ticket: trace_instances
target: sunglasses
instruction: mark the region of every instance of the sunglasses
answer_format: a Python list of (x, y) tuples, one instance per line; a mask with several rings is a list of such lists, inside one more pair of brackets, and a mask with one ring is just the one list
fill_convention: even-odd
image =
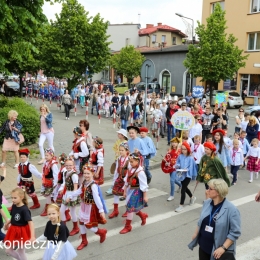
[(216, 190), (213, 188), (209, 187), (208, 190)]

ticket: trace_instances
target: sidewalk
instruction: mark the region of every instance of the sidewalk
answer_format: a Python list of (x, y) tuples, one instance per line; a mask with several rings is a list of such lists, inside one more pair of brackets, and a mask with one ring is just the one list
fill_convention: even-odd
[[(59, 110), (56, 103), (52, 102), (51, 108), (50, 103), (45, 101), (45, 103), (50, 109), (53, 115), (53, 125), (55, 133), (54, 140), (55, 155), (58, 156), (63, 152), (67, 154), (71, 151), (73, 136), (73, 128), (78, 125), (79, 121), (82, 119), (86, 119), (86, 109), (77, 106), (77, 116), (74, 115), (74, 110), (71, 109), (70, 120), (65, 120), (65, 115), (62, 110)], [(105, 179), (111, 179), (110, 172), (110, 167), (114, 160), (114, 152), (112, 148), (117, 138), (117, 123), (115, 128), (113, 128), (112, 118), (107, 118), (101, 117), (100, 124), (96, 115), (89, 114), (88, 120), (90, 124), (90, 131), (93, 136), (98, 136), (102, 138), (104, 143), (105, 157), (104, 169)], [(14, 164), (14, 158), (13, 153), (8, 153), (6, 166), (7, 170), (7, 176), (1, 186), (3, 193), (6, 197), (10, 197), (11, 190), (15, 188), (17, 183), (17, 169), (13, 169)], [(150, 168), (153, 169), (161, 166), (160, 165), (162, 160), (162, 155), (164, 156), (168, 148), (167, 143), (167, 138), (159, 139), (159, 144), (157, 152), (157, 155), (150, 160)], [(40, 172), (42, 169), (42, 165), (37, 165), (37, 163), (40, 159), (40, 156), (37, 158), (30, 159), (30, 162), (36, 166)], [(34, 178), (36, 191), (40, 191), (41, 180)], [(42, 103), (42, 99), (37, 102), (34, 98), (32, 104), (37, 110)], [(29, 98), (27, 100), (28, 104), (32, 103)], [(34, 150), (37, 145), (32, 145)], [(161, 170), (158, 170), (159, 174), (162, 174)], [(47, 142), (45, 142), (45, 146), (47, 149)], [(156, 146), (156, 139), (153, 139)]]

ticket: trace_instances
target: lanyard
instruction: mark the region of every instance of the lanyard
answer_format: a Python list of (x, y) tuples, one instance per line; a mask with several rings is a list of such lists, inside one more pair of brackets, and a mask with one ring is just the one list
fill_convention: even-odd
[(209, 225), (210, 226), (213, 218), (215, 214), (219, 211), (222, 205), (221, 206), (217, 208), (214, 212), (210, 214)]

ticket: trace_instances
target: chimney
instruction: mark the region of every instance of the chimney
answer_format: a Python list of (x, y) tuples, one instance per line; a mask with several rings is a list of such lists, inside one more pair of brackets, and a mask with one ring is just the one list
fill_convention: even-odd
[(151, 28), (155, 25), (152, 24), (146, 24), (146, 28)]
[(158, 23), (158, 26), (162, 26), (162, 23)]

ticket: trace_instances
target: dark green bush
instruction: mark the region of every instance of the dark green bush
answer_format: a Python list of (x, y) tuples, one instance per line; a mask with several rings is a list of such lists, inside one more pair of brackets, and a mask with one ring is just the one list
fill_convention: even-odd
[(8, 98), (3, 95), (0, 95), (0, 108), (4, 108), (7, 104), (8, 102)]
[[(18, 120), (21, 122), (22, 126), (23, 124), (22, 133), (25, 139), (24, 145), (34, 144), (36, 141), (38, 137), (40, 130), (40, 125), (39, 114), (37, 110), (19, 98), (14, 98), (10, 99), (7, 99), (6, 105), (2, 108), (0, 110), (0, 127), (8, 118), (8, 112), (11, 110), (16, 110), (18, 113)], [(0, 144), (2, 144), (3, 143), (4, 133), (2, 133), (0, 137)], [(3, 99), (0, 99), (0, 108), (5, 101), (1, 101)]]

